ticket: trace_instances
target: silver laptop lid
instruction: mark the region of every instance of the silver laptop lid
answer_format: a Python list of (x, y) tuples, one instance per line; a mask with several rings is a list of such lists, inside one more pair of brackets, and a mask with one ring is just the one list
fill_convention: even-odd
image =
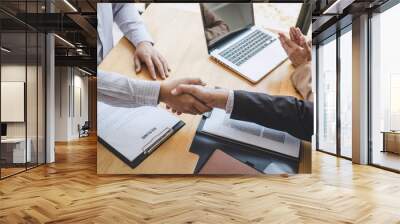
[(254, 18), (253, 7), (252, 3), (200, 3), (200, 6), (202, 18), (205, 37), (207, 45), (208, 52), (212, 51), (217, 45), (221, 44), (242, 31), (254, 26)]

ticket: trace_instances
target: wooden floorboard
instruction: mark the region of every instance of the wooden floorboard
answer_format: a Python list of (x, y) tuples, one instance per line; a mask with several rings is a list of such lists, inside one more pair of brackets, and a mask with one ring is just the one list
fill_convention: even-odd
[(350, 161), (338, 158), (319, 152), (313, 152), (313, 175), (249, 177), (237, 177), (145, 176), (121, 175), (117, 176), (97, 176), (96, 171), (96, 145), (95, 138), (91, 137), (67, 144), (57, 144), (56, 163), (39, 167), (0, 181), (0, 223), (152, 223), (374, 223), (400, 223), (400, 175), (368, 166), (352, 165)]

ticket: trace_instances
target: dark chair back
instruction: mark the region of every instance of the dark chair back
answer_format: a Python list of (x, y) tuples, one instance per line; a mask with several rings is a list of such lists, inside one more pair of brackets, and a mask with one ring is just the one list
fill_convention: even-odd
[(85, 121), (84, 125), (82, 126), (82, 130), (86, 130), (90, 129), (90, 125), (89, 121)]

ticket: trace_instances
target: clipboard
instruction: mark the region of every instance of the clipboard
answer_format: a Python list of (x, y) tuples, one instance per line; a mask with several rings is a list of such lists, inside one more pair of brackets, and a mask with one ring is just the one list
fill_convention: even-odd
[(121, 160), (133, 169), (134, 168), (135, 168), (149, 156), (162, 144), (178, 131), (186, 124), (182, 121), (179, 121), (177, 124), (167, 130), (166, 130), (159, 135), (158, 138), (153, 138), (146, 146), (146, 148), (142, 149), (144, 151), (133, 160), (132, 161), (127, 158), (123, 155), (117, 150), (100, 137), (98, 137), (98, 141), (102, 144), (111, 152)]
[[(204, 114), (197, 128), (196, 133), (189, 151), (198, 155), (199, 155), (199, 159), (196, 165), (194, 173), (198, 174), (200, 170), (204, 165), (216, 149), (219, 149), (238, 160), (252, 167), (262, 173), (271, 163), (283, 164), (288, 174), (294, 174), (298, 173), (299, 167), (300, 159), (296, 158), (270, 150), (230, 139), (210, 134), (202, 131), (205, 121), (211, 116), (211, 112)], [(301, 146), (299, 150), (302, 150)]]

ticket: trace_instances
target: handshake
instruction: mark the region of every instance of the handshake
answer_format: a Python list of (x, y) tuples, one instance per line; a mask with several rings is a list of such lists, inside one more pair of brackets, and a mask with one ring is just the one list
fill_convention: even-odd
[(186, 78), (182, 79), (162, 81), (159, 96), (159, 101), (166, 103), (167, 109), (173, 110), (171, 111), (179, 115), (183, 113), (193, 114), (194, 115), (198, 114), (202, 114), (209, 111), (213, 108), (218, 108), (225, 109), (229, 94), (229, 91), (224, 89), (216, 89), (205, 87), (205, 83), (203, 83), (200, 79), (192, 78)]

